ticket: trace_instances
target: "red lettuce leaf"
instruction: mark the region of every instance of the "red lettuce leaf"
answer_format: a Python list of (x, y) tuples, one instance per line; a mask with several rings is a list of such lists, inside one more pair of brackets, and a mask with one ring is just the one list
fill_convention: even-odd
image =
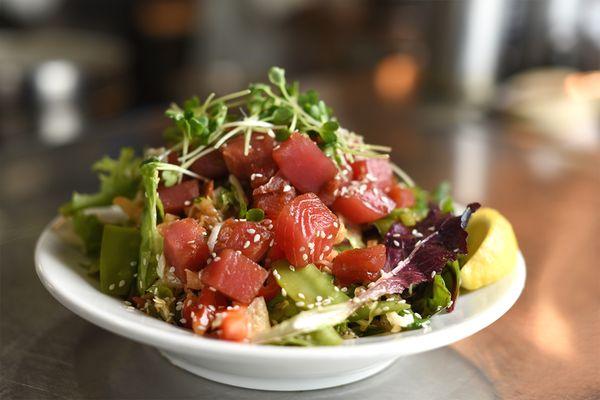
[(361, 298), (375, 299), (385, 294), (398, 294), (413, 285), (431, 281), (435, 274), (440, 274), (448, 262), (456, 260), (459, 254), (465, 254), (467, 250), (466, 243), (467, 233), (465, 228), (471, 215), (481, 206), (477, 202), (468, 205), (461, 216), (454, 216), (448, 213), (443, 213), (436, 207), (432, 208), (425, 219), (415, 226), (412, 230), (399, 223), (393, 224), (385, 238), (385, 242), (387, 249), (387, 258), (382, 277), (369, 289), (361, 294)]

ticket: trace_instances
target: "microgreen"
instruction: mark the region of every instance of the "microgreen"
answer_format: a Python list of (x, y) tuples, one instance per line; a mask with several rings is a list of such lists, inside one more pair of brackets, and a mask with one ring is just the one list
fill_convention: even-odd
[[(268, 73), (268, 83), (254, 83), (246, 90), (230, 94), (217, 98), (212, 94), (202, 103), (196, 96), (183, 103), (183, 108), (173, 103), (165, 114), (174, 121), (177, 132), (169, 130), (165, 133), (174, 145), (170, 150), (176, 150), (181, 153), (179, 159), (182, 168), (187, 169), (198, 159), (219, 148), (230, 139), (238, 135), (244, 135), (244, 155), (249, 153), (251, 136), (253, 132), (267, 133), (279, 141), (285, 141), (294, 130), (309, 135), (318, 143), (324, 154), (333, 160), (340, 169), (353, 162), (356, 157), (379, 158), (388, 158), (390, 147), (365, 144), (362, 137), (340, 126), (332, 111), (313, 89), (302, 93), (298, 82), (287, 82), (285, 70), (279, 67), (272, 67)], [(409, 186), (414, 186), (412, 179), (396, 166), (393, 171)]]

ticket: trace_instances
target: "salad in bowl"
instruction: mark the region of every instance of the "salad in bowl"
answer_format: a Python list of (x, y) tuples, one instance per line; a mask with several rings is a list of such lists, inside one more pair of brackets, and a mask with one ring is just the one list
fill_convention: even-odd
[(98, 277), (100, 290), (149, 315), (205, 337), (238, 342), (296, 346), (336, 345), (354, 338), (428, 328), (429, 320), (439, 313), (451, 313), (459, 297), (461, 287), (474, 291), (510, 273), (519, 251), (509, 223), (497, 212), (472, 203), (457, 211), (446, 183), (431, 192), (422, 189), (401, 169), (389, 160), (390, 147), (366, 144), (362, 136), (343, 128), (315, 91), (301, 92), (297, 82), (287, 83), (284, 70), (274, 67), (268, 72), (269, 83), (251, 84), (248, 89), (218, 97), (211, 93), (204, 101), (194, 97), (180, 106), (173, 103), (165, 113), (173, 125), (164, 132), (164, 148), (148, 148), (138, 157), (131, 148), (123, 148), (117, 160), (106, 157), (92, 165), (101, 180), (97, 194), (75, 194), (62, 208), (53, 228), (65, 240), (80, 247), (88, 255), (88, 273)]

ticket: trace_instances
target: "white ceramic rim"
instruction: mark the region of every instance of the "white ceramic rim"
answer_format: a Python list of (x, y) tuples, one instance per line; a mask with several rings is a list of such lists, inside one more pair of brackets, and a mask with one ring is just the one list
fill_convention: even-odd
[[(378, 357), (389, 359), (396, 356), (414, 354), (445, 346), (467, 337), (486, 327), (498, 319), (510, 309), (519, 297), (524, 287), (526, 278), (526, 266), (522, 255), (519, 251), (516, 268), (509, 276), (502, 279), (511, 279), (510, 287), (505, 296), (493, 304), (485, 311), (454, 325), (438, 330), (416, 330), (385, 336), (385, 340), (372, 341), (368, 338), (351, 341), (341, 346), (325, 347), (290, 347), (246, 344), (216, 340), (202, 337), (154, 318), (147, 316), (148, 320), (143, 323), (130, 318), (131, 314), (120, 312), (113, 312), (94, 307), (89, 299), (77, 297), (71, 292), (64, 289), (53, 275), (46, 273), (44, 266), (45, 258), (51, 255), (48, 250), (52, 240), (59, 240), (52, 231), (50, 222), (38, 240), (35, 250), (35, 263), (38, 276), (45, 287), (59, 302), (79, 316), (107, 330), (133, 340), (173, 352), (205, 358), (220, 359), (234, 357), (269, 360), (274, 359), (290, 359), (317, 360), (330, 357), (342, 360), (347, 359), (372, 359)], [(107, 296), (94, 288), (90, 288), (94, 293), (90, 292), (90, 296)], [(73, 268), (65, 264), (61, 264), (66, 268)]]

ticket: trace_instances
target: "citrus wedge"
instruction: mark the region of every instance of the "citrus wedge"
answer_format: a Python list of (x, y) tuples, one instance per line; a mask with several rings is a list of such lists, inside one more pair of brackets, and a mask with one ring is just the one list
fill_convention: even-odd
[(489, 208), (482, 208), (473, 214), (466, 228), (468, 235), (467, 242), (468, 254), (463, 261), (463, 266), (461, 270), (461, 287), (470, 290), (474, 290), (495, 282), (510, 273), (515, 268), (518, 250), (518, 244), (512, 227), (509, 221), (496, 210)]

